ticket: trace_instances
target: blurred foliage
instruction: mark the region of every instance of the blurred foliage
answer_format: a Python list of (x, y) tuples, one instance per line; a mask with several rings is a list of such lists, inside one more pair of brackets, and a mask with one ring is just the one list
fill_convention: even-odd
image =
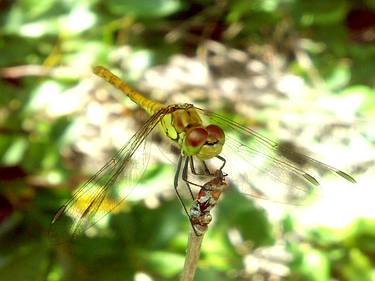
[(289, 245), (290, 249), (294, 254), (295, 258), (291, 265), (291, 269), (296, 275), (294, 280), (329, 280), (330, 277), (334, 277), (340, 280), (373, 280), (373, 262), (371, 258), (374, 252), (374, 244), (373, 240), (374, 230), (374, 222), (366, 220), (359, 220), (351, 225), (344, 231), (337, 231), (323, 228), (315, 229), (308, 235), (308, 239), (302, 247), (295, 244)]
[[(133, 280), (135, 273), (143, 272), (157, 280), (176, 280), (183, 264), (188, 228), (188, 222), (176, 200), (167, 200), (154, 209), (147, 208), (141, 203), (135, 203), (126, 211), (110, 216), (107, 227), (96, 235), (61, 244), (51, 244), (48, 235), (49, 224), (58, 207), (69, 198), (71, 189), (85, 179), (79, 163), (73, 163), (65, 151), (74, 141), (74, 134), (80, 128), (72, 112), (63, 110), (54, 116), (47, 113), (58, 100), (68, 98), (66, 91), (88, 75), (93, 64), (121, 65), (128, 70), (127, 79), (136, 81), (146, 68), (167, 61), (174, 53), (195, 54), (198, 46), (207, 39), (217, 40), (228, 46), (249, 50), (258, 55), (270, 48), (282, 54), (287, 62), (288, 70), (303, 77), (308, 83), (315, 84), (314, 72), (324, 80), (324, 88), (332, 94), (342, 95), (361, 94), (365, 99), (361, 113), (374, 116), (375, 100), (374, 85), (375, 63), (375, 1), (325, 0), (310, 1), (296, 0), (216, 0), (127, 0), (87, 0), (83, 1), (63, 0), (2, 0), (0, 4), (0, 121), (0, 280), (50, 280)], [(375, 235), (373, 222), (364, 219), (355, 223), (341, 235), (330, 229), (317, 229), (308, 234), (303, 243), (289, 242), (288, 247), (293, 256), (290, 266), (289, 280), (374, 280)], [(243, 256), (228, 239), (227, 231), (236, 227), (244, 239), (253, 241), (252, 249), (273, 244), (272, 229), (264, 212), (236, 194), (228, 193), (219, 203), (217, 220), (207, 235), (196, 280), (251, 280), (236, 274), (242, 267)], [(308, 64), (298, 59), (301, 52), (306, 56)], [(123, 46), (130, 46), (131, 50), (125, 50)], [(288, 231), (293, 230), (292, 222)]]

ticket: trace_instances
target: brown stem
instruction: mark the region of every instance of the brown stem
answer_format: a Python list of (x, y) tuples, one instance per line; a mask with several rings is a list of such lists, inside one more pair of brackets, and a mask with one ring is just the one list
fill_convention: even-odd
[(193, 229), (191, 229), (189, 235), (187, 251), (187, 253), (183, 270), (180, 281), (191, 281), (195, 278), (194, 277), (197, 267), (199, 259), (202, 241), (204, 236), (204, 232), (202, 235), (197, 236)]

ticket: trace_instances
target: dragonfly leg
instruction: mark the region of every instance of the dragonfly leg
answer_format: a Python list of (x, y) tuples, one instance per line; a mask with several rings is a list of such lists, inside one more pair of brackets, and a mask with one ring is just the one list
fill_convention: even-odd
[[(191, 155), (190, 160), (190, 166), (192, 174), (196, 175), (205, 176), (212, 176), (214, 175), (209, 169), (205, 161), (203, 159), (201, 162), (204, 169), (204, 173), (200, 173), (196, 172), (194, 164), (193, 158)], [(220, 172), (224, 167), (226, 164), (226, 159), (223, 157), (218, 155), (215, 157), (222, 161), (222, 164), (220, 168), (219, 167)]]
[(195, 169), (193, 157), (189, 157), (190, 159), (190, 167), (192, 174), (197, 175), (199, 175), (198, 171), (197, 173)]
[(192, 174), (199, 176), (211, 176), (212, 174), (209, 170), (205, 162), (202, 159), (202, 166), (203, 166), (205, 171), (204, 173), (200, 173), (196, 171), (195, 167), (194, 160), (193, 156), (188, 157), (190, 158), (190, 167)]
[(179, 177), (182, 161), (182, 156), (180, 155), (178, 159), (178, 161), (176, 170), (174, 180), (174, 188), (177, 189), (178, 185)]
[(188, 178), (188, 174), (189, 158), (192, 158), (190, 157), (189, 157), (185, 159), (185, 161), (182, 173), (182, 179), (184, 180), (187, 187), (193, 200), (194, 200), (194, 196), (190, 187), (190, 184), (195, 185), (200, 187), (201, 186), (189, 181)]
[(202, 160), (202, 164), (204, 168), (206, 176), (207, 175), (213, 175), (207, 166), (205, 161)]
[[(197, 232), (193, 223), (191, 219), (190, 214), (185, 205), (178, 190), (178, 184), (181, 167), (183, 159), (183, 156), (180, 155), (178, 161), (177, 167), (174, 179), (174, 185), (175, 191), (180, 202), (183, 207), (184, 211), (189, 219), (189, 221), (195, 234), (198, 236), (201, 236)], [(189, 185), (188, 184), (187, 177), (186, 179), (186, 183), (193, 198), (194, 199), (192, 192)], [(186, 170), (187, 170), (187, 166), (186, 163), (188, 163), (187, 158), (183, 169), (183, 174), (185, 169)]]
[[(186, 207), (178, 190), (178, 184), (181, 167), (183, 158), (184, 157), (180, 155), (178, 161), (177, 167), (174, 179), (174, 188), (178, 198), (180, 202), (183, 207), (185, 212), (190, 219), (189, 213)], [(190, 187), (189, 188), (189, 189), (192, 195), (192, 193)]]
[[(186, 159), (184, 165), (184, 167), (182, 173), (182, 177), (183, 181), (187, 184), (196, 186), (201, 188), (202, 186), (203, 185), (199, 184), (193, 182), (188, 179), (188, 168), (189, 164), (188, 159)], [(197, 173), (193, 175), (203, 176), (207, 174), (201, 174)], [(189, 185), (189, 189), (192, 194), (190, 187)], [(193, 198), (194, 200), (194, 195)]]
[(226, 159), (223, 157), (219, 155), (216, 156), (216, 157), (223, 162), (223, 163), (219, 170), (221, 171), (224, 167), (226, 163)]

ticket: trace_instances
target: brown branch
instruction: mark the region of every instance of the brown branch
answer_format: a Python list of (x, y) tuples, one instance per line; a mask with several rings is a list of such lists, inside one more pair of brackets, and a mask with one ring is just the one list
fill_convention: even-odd
[[(39, 76), (43, 77), (47, 76), (52, 77), (81, 77), (85, 76), (86, 72), (83, 70), (77, 70), (72, 67), (68, 66), (62, 66), (51, 68), (41, 65), (20, 65), (14, 66), (4, 68), (0, 68), (0, 77), (8, 79), (17, 79), (30, 76)], [(89, 73), (89, 69), (87, 69), (87, 74)]]
[(189, 235), (187, 252), (184, 267), (180, 281), (192, 281), (194, 277), (199, 259), (202, 241), (210, 223), (212, 219), (210, 212), (215, 206), (219, 198), (223, 191), (227, 186), (225, 179), (227, 175), (220, 169), (215, 172), (214, 177), (202, 186), (196, 198), (193, 203), (189, 213), (191, 225), (191, 229)]
[(185, 260), (184, 268), (181, 277), (180, 281), (191, 281), (195, 278), (194, 277), (197, 267), (199, 259), (202, 241), (204, 236), (204, 232), (202, 235), (196, 235), (195, 231), (191, 228), (189, 235), (187, 250), (187, 254)]

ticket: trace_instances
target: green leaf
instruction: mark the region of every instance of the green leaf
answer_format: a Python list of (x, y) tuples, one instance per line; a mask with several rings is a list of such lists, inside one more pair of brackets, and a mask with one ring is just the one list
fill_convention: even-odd
[(329, 89), (334, 90), (342, 88), (346, 86), (347, 86), (350, 81), (351, 77), (351, 70), (348, 65), (340, 64), (342, 65), (339, 64), (333, 71), (330, 75), (331, 76), (326, 78), (326, 83)]
[(141, 254), (146, 261), (147, 266), (154, 272), (158, 273), (164, 277), (170, 278), (180, 273), (183, 267), (184, 261), (184, 256), (169, 252), (160, 251), (148, 252), (148, 251)]
[(372, 272), (373, 268), (371, 264), (371, 262), (368, 257), (363, 254), (362, 252), (357, 249), (351, 249), (350, 253), (349, 254), (349, 261), (345, 265), (344, 264), (342, 269), (343, 275), (344, 275), (346, 280), (357, 281), (369, 281), (373, 280), (372, 277)]
[(180, 10), (182, 6), (180, 0), (129, 0), (125, 1), (121, 0), (111, 0), (107, 2), (109, 8), (113, 14), (120, 15), (126, 15), (133, 16), (137, 18), (159, 18), (168, 16), (175, 13)]
[(363, 85), (354, 85), (344, 89), (340, 94), (341, 95), (347, 97), (356, 97), (361, 100), (361, 105), (359, 109), (362, 114), (365, 115), (370, 116), (374, 116), (375, 114), (375, 91), (373, 88)]
[(2, 157), (2, 162), (6, 165), (15, 165), (20, 163), (25, 153), (27, 148), (27, 144), (28, 144), (26, 139), (22, 137), (18, 137), (20, 138), (14, 138), (14, 139), (10, 145), (6, 150), (6, 151)]
[(211, 270), (205, 270), (198, 268), (194, 280), (197, 281), (215, 280), (216, 281), (226, 281), (235, 280), (234, 278), (230, 278), (227, 273)]
[(302, 25), (308, 26), (311, 25), (329, 25), (337, 23), (341, 23), (344, 19), (350, 6), (348, 5), (347, 1), (341, 0), (334, 0), (330, 1), (320, 0), (315, 1), (300, 1), (292, 8), (295, 8), (295, 15), (297, 19), (301, 21)]
[(44, 280), (44, 274), (47, 268), (48, 255), (47, 248), (47, 244), (40, 242), (30, 242), (29, 240), (28, 244), (20, 245), (16, 246), (15, 244), (13, 249), (8, 256), (2, 256), (2, 261), (0, 267), (0, 280), (12, 280), (23, 281)]
[(271, 226), (268, 221), (267, 216), (264, 210), (255, 206), (254, 203), (235, 191), (229, 190), (231, 191), (226, 192), (222, 199), (218, 204), (218, 224), (220, 227), (224, 227), (228, 230), (231, 228), (235, 228), (239, 230), (245, 240), (250, 240), (257, 246), (272, 244)]
[(375, 9), (375, 0), (364, 0), (364, 1), (369, 8)]
[(294, 275), (299, 275), (301, 280), (310, 281), (325, 281), (329, 280), (330, 272), (330, 264), (327, 256), (323, 253), (306, 245), (307, 246), (303, 248), (299, 248), (299, 252), (296, 256), (295, 260), (291, 264), (291, 269)]

